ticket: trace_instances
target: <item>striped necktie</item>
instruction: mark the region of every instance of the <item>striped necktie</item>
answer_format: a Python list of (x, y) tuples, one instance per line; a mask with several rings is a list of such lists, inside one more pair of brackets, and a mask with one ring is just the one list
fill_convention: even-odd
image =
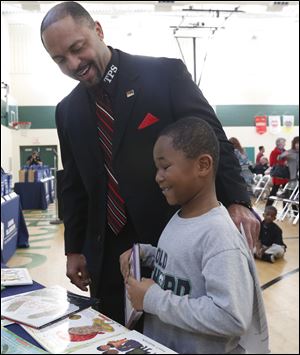
[(107, 220), (108, 224), (114, 233), (118, 235), (126, 223), (127, 219), (125, 211), (125, 202), (121, 196), (119, 190), (119, 186), (117, 181), (114, 176), (112, 169), (112, 143), (114, 124), (114, 118), (113, 118), (110, 100), (106, 94), (102, 92), (102, 94), (98, 95), (97, 94), (96, 103), (97, 126), (99, 142), (104, 155), (105, 168), (107, 172)]

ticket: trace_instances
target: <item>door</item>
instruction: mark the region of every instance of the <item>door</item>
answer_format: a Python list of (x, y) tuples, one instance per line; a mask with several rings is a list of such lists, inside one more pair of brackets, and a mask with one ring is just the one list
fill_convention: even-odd
[(56, 170), (58, 165), (57, 158), (57, 147), (58, 146), (55, 145), (51, 146), (20, 146), (20, 163), (21, 167), (25, 165), (28, 158), (32, 153), (33, 151), (37, 151), (40, 157), (40, 158), (44, 165), (48, 165), (50, 168), (54, 168), (55, 166)]
[(255, 163), (255, 148), (253, 147), (244, 147), (244, 149), (248, 157), (249, 161), (251, 161), (254, 167)]

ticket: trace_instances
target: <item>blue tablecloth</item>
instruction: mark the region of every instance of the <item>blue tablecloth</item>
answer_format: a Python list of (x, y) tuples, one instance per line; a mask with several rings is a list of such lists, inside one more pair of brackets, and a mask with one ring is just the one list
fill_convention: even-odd
[[(2, 291), (1, 292), (1, 298), (2, 298), (15, 295), (21, 293), (28, 292), (39, 289), (45, 287), (41, 285), (35, 282), (34, 281), (33, 285), (19, 286), (11, 286), (6, 288)], [(6, 326), (9, 330), (38, 347), (41, 348), (41, 347), (21, 326), (17, 324), (13, 324)]]
[(14, 183), (14, 191), (20, 196), (22, 208), (26, 210), (29, 209), (39, 209), (43, 210), (47, 209), (48, 205), (51, 201), (50, 202), (49, 184), (49, 180), (43, 182), (36, 182)]
[(9, 259), (14, 253), (17, 247), (19, 248), (23, 247), (24, 248), (29, 247), (29, 235), (20, 204), (20, 197), (16, 195), (13, 198), (1, 203), (1, 225), (3, 222), (3, 231), (4, 235), (3, 244), (3, 250), (1, 250), (1, 262), (6, 263)]
[(49, 193), (49, 197), (50, 203), (54, 203), (55, 197), (55, 180), (54, 176), (47, 178), (48, 182)]

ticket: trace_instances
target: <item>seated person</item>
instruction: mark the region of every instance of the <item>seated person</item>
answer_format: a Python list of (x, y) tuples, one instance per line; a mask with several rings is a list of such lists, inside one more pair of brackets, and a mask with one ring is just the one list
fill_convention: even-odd
[(33, 152), (32, 152), (31, 156), (28, 157), (26, 161), (26, 164), (30, 166), (33, 165), (41, 165), (43, 164), (37, 152), (35, 151)]
[(252, 170), (253, 173), (265, 175), (265, 171), (269, 168), (268, 159), (265, 157), (261, 157), (258, 165), (257, 163), (255, 166)]
[(282, 258), (286, 250), (287, 246), (283, 243), (282, 234), (282, 229), (278, 225), (274, 223), (277, 213), (277, 209), (273, 206), (266, 206), (265, 210), (263, 215), (265, 219), (261, 222), (261, 226), (259, 238), (257, 245), (254, 252), (255, 257), (260, 259), (266, 261), (273, 263), (277, 259)]

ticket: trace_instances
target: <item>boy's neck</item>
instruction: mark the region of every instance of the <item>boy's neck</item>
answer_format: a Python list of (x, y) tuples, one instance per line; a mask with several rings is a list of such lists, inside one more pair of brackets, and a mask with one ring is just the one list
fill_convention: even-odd
[(275, 223), (273, 222), (275, 221), (266, 222), (268, 221), (264, 220), (264, 224), (270, 225)]
[(220, 206), (215, 191), (214, 187), (212, 190), (206, 190), (203, 194), (199, 194), (193, 201), (189, 201), (189, 203), (185, 205), (182, 206), (179, 215), (182, 218), (189, 218), (198, 217), (208, 212), (212, 209)]

